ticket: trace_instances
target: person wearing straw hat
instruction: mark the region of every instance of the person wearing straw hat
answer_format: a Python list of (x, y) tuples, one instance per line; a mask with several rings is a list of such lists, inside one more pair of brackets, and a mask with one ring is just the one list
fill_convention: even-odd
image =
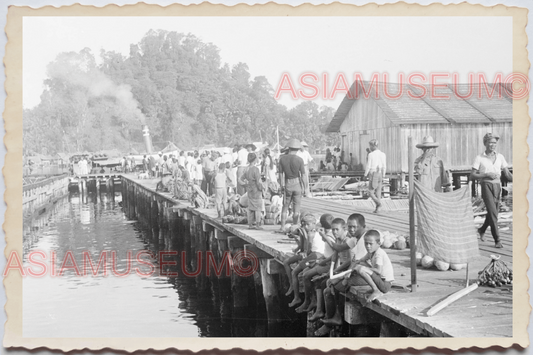
[(284, 192), (284, 196), (281, 217), (281, 225), (282, 233), (286, 220), (289, 207), (292, 203), (293, 219), (293, 223), (298, 224), (299, 218), (302, 195), (302, 191), (304, 190), (303, 179), (305, 172), (303, 160), (297, 155), (298, 150), (301, 149), (301, 142), (297, 139), (293, 138), (287, 143), (288, 153), (281, 156), (279, 161), (280, 171), (280, 184)]
[(418, 181), (425, 187), (434, 191), (439, 192), (449, 192), (451, 185), (446, 171), (442, 159), (436, 156), (435, 149), (440, 145), (433, 138), (432, 136), (427, 136), (423, 138), (422, 143), (416, 145), (416, 147), (423, 150), (423, 154), (415, 160), (414, 172), (417, 176)]
[(369, 179), (369, 194), (372, 200), (375, 202), (376, 206), (374, 213), (378, 213), (382, 205), (381, 202), (381, 197), (383, 178), (385, 177), (386, 169), (386, 156), (378, 147), (378, 139), (373, 139), (369, 141), (370, 152), (368, 155), (368, 159), (364, 177)]
[(305, 174), (303, 175), (304, 191), (304, 196), (308, 197), (312, 197), (311, 196), (309, 185), (309, 164), (314, 160), (308, 151), (308, 145), (305, 141), (301, 141), (302, 148), (297, 152), (297, 155), (301, 157), (304, 163)]
[(500, 238), (498, 227), (498, 216), (501, 192), (501, 178), (502, 171), (508, 179), (512, 181), (512, 176), (508, 169), (508, 165), (503, 155), (496, 152), (496, 147), (500, 137), (491, 133), (487, 133), (482, 140), (485, 147), (485, 151), (476, 157), (472, 167), (471, 180), (477, 179), (481, 181), (481, 188), (482, 198), (485, 204), (487, 211), (486, 218), (483, 225), (478, 230), (481, 241), (484, 241), (484, 236), (486, 229), (490, 226), (492, 235), (495, 243), (495, 248), (503, 248)]

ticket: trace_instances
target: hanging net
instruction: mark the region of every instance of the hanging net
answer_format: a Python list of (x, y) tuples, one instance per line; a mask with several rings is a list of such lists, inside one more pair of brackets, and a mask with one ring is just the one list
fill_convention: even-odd
[(417, 251), (441, 261), (449, 263), (468, 263), (479, 255), (479, 250), (470, 194), (470, 190), (467, 186), (449, 193), (438, 193), (423, 186), (415, 179), (414, 184), (414, 193), (417, 221)]

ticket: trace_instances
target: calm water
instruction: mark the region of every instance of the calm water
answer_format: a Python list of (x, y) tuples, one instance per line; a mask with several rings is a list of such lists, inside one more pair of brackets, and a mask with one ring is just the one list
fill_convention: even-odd
[[(189, 256), (194, 254), (189, 245), (183, 243), (184, 237), (156, 229), (127, 218), (121, 206), (121, 194), (90, 194), (86, 196), (72, 194), (57, 203), (54, 209), (24, 225), (24, 264), (28, 266), (27, 254), (32, 251), (43, 251), (46, 256), (46, 264), (50, 265), (50, 254), (56, 252), (55, 268), (59, 270), (69, 250), (79, 268), (83, 266), (83, 252), (89, 252), (95, 265), (102, 251), (108, 251), (107, 269), (109, 276), (78, 276), (72, 267), (61, 276), (27, 277), (23, 279), (23, 337), (190, 337), (305, 336), (305, 319), (284, 309), (284, 321), (269, 325), (264, 314), (264, 305), (258, 305), (256, 293), (253, 288), (253, 279), (249, 278), (248, 306), (235, 308), (233, 302), (229, 279), (210, 279), (202, 275), (196, 278), (160, 276), (157, 271), (150, 277), (141, 277), (134, 273), (124, 277), (116, 277), (111, 272), (111, 252), (116, 251), (116, 269), (123, 273), (128, 267), (128, 250), (134, 255), (140, 250), (148, 250), (156, 254), (161, 250), (186, 250)], [(131, 263), (132, 268), (141, 266), (134, 259)], [(145, 273), (149, 268), (143, 267)]]

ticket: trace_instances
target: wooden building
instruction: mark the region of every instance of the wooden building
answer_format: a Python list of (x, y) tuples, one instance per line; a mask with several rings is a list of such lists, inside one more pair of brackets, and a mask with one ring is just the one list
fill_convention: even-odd
[[(370, 86), (368, 82), (355, 82), (350, 89), (351, 96), (347, 94), (337, 110), (326, 132), (339, 132), (341, 136), (341, 148), (345, 153), (345, 160), (358, 170), (364, 170), (366, 162), (368, 142), (372, 139), (377, 139), (381, 150), (387, 155), (387, 171), (392, 174), (406, 173), (408, 169), (408, 137), (412, 135), (414, 144), (421, 143), (424, 136), (430, 135), (440, 144), (436, 152), (443, 160), (447, 169), (453, 172), (470, 171), (474, 158), (484, 150), (483, 137), (486, 133), (490, 132), (500, 135), (500, 141), (497, 149), (512, 165), (512, 99), (502, 84), (488, 85), (490, 90), (495, 89), (491, 98), (482, 85), (481, 99), (478, 98), (479, 85), (458, 85), (458, 94), (464, 96), (472, 89), (472, 98), (463, 99), (455, 95), (456, 90), (452, 85), (432, 88), (426, 85), (427, 93), (423, 98), (412, 99), (408, 94), (422, 94), (422, 90), (412, 86), (388, 83), (386, 88), (389, 98), (384, 94), (384, 84), (374, 85), (370, 91), (371, 95), (367, 98), (363, 96), (363, 85), (368, 93)], [(448, 95), (449, 99), (435, 98), (430, 95), (433, 88), (436, 95)], [(389, 97), (400, 92), (400, 88), (404, 92), (398, 99)], [(415, 158), (423, 152), (415, 148)]]

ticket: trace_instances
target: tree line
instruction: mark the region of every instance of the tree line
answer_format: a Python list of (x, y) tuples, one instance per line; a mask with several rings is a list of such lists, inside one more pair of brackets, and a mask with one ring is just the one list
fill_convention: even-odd
[(275, 142), (276, 138), (276, 127), (279, 127), (280, 142), (292, 137), (306, 140), (311, 147), (319, 148), (333, 143), (336, 137), (324, 133), (335, 109), (306, 101), (289, 110), (273, 98), (273, 88), (264, 76), (250, 77), (248, 65), (241, 62), (231, 67), (221, 63), (219, 48), (210, 43), (206, 44), (193, 35), (161, 30), (149, 30), (138, 44), (131, 44), (128, 57), (112, 51), (101, 51), (99, 65), (90, 49), (86, 48), (78, 52), (61, 53), (47, 67), (47, 76), (39, 105), (23, 111), (23, 154), (54, 154), (60, 152), (98, 151), (116, 148), (124, 152), (133, 149), (144, 151), (141, 124), (148, 123), (154, 144), (158, 150), (171, 141), (182, 149), (192, 149), (208, 144), (224, 146), (255, 141)]

